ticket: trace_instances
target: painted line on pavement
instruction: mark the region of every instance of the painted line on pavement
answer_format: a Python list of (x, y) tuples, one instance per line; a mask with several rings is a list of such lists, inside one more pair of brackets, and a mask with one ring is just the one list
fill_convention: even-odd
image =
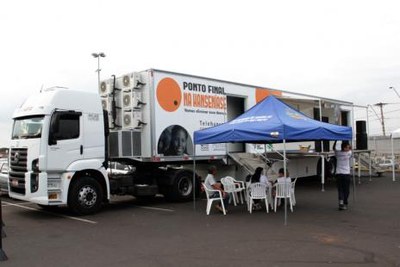
[[(2, 201), (2, 207), (5, 207), (15, 205), (15, 204), (8, 202)], [(35, 203), (27, 202), (22, 202), (17, 205), (31, 205)], [(3, 204), (6, 203), (8, 204)]]
[(44, 213), (51, 214), (56, 216), (65, 218), (82, 222), (93, 224), (97, 224), (97, 222), (89, 220), (76, 217), (63, 215), (54, 213), (39, 209), (30, 207), (28, 207), (21, 205), (8, 202), (2, 201), (4, 203), (8, 205), (9, 206), (13, 206), (18, 207), (24, 209), (41, 212)]
[(133, 205), (136, 207), (144, 209), (154, 210), (161, 211), (169, 212), (173, 212), (176, 210), (169, 209), (159, 208), (153, 207), (143, 206)]

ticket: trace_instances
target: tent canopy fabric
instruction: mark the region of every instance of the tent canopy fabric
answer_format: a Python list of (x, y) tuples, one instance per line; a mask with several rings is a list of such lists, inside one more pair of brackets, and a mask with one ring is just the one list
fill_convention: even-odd
[(391, 137), (394, 138), (400, 138), (400, 128), (395, 130), (391, 133)]
[(352, 140), (352, 131), (351, 127), (340, 126), (319, 121), (310, 118), (289, 106), (280, 100), (273, 96), (269, 96), (238, 117), (226, 123), (213, 127), (194, 132), (194, 144), (205, 144), (234, 142), (261, 143), (276, 143), (284, 141), (288, 142), (318, 140)]

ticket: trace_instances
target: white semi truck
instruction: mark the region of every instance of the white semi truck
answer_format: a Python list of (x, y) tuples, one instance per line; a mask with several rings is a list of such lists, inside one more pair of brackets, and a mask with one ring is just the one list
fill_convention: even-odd
[[(307, 115), (338, 124), (351, 125), (351, 103), (301, 94), (165, 71), (151, 69), (140, 72), (134, 72), (102, 81), (98, 92), (77, 91), (60, 88), (50, 88), (30, 97), (15, 111), (10, 152), (9, 193), (12, 198), (33, 202), (45, 207), (67, 205), (78, 214), (88, 214), (96, 212), (114, 195), (131, 195), (139, 197), (153, 196), (160, 193), (173, 201), (192, 200), (195, 188), (199, 189), (199, 178), (205, 176), (207, 167), (211, 163), (219, 166), (220, 175), (227, 174), (240, 178), (247, 174), (244, 166), (232, 159), (231, 154), (265, 152), (265, 146), (234, 144), (193, 145), (193, 131), (218, 125), (236, 117), (270, 94), (276, 95)], [(318, 157), (295, 157), (288, 166), (293, 177), (318, 175)], [(128, 173), (115, 175), (107, 170), (109, 162), (119, 162), (131, 165)], [(323, 150), (325, 145), (309, 143), (301, 145), (311, 145), (311, 150)], [(298, 149), (299, 144), (292, 144), (288, 149)], [(197, 175), (193, 175), (194, 158)]]

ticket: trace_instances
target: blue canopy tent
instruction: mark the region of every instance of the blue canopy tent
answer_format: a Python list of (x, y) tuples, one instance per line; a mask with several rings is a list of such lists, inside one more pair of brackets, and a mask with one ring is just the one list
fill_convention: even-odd
[(270, 143), (318, 140), (352, 140), (352, 131), (351, 127), (340, 126), (319, 121), (310, 118), (289, 106), (273, 96), (269, 96), (238, 117), (226, 123), (214, 127), (201, 130), (194, 132), (194, 144), (201, 144), (222, 143), (233, 142), (256, 143)]
[[(286, 175), (286, 155), (285, 142), (307, 141), (324, 140), (352, 140), (352, 128), (343, 126), (335, 125), (315, 120), (294, 109), (275, 97), (269, 96), (238, 117), (226, 123), (213, 127), (194, 132), (194, 145), (201, 144), (224, 143), (284, 143), (284, 167)], [(286, 206), (285, 204), (285, 225), (286, 223)]]

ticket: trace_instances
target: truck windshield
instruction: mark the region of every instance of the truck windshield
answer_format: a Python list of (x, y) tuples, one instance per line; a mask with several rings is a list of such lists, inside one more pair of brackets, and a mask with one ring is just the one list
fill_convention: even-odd
[(14, 123), (12, 133), (12, 139), (20, 139), (39, 138), (41, 137), (43, 122), (44, 116), (36, 116), (34, 117), (30, 117), (18, 118), (14, 120)]

